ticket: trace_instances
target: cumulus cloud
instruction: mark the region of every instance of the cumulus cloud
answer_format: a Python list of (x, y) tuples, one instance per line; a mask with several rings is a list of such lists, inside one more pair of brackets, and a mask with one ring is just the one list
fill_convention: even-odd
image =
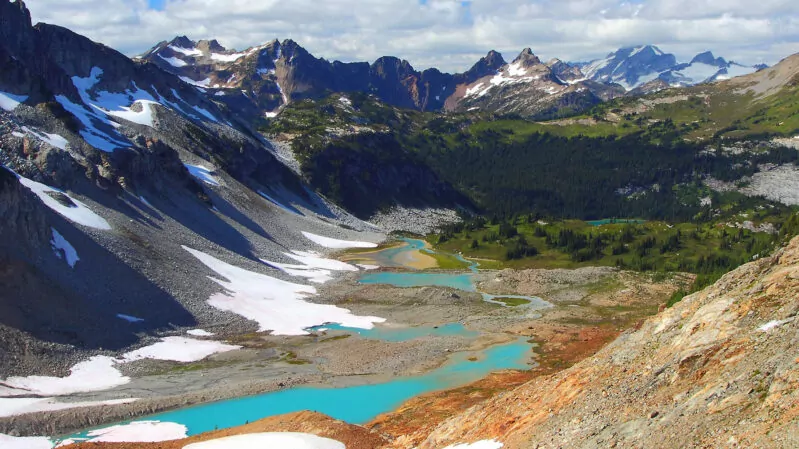
[(293, 38), (318, 57), (348, 61), (373, 60), (384, 55), (394, 55), (408, 60), (417, 68), (435, 67), (450, 71), (463, 71), (492, 48), (512, 59), (523, 47), (530, 47), (542, 58), (557, 57), (571, 61), (595, 59), (619, 47), (653, 43), (685, 60), (701, 51), (710, 50), (729, 59), (749, 63), (774, 63), (783, 57), (799, 51), (799, 12), (794, 0), (759, 0), (756, 7), (744, 0), (526, 0), (166, 0), (159, 10), (150, 9), (148, 0), (26, 0), (35, 20), (62, 25), (130, 55), (143, 52), (161, 40), (168, 40), (177, 35), (186, 35), (194, 40), (215, 38), (228, 47), (242, 49), (276, 39)]

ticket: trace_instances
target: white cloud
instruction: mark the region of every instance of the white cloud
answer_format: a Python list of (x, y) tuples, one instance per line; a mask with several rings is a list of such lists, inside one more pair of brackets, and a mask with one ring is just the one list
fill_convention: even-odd
[(799, 51), (799, 11), (793, 0), (761, 0), (754, 9), (750, 1), (738, 0), (660, 0), (638, 1), (600, 0), (425, 0), (294, 0), (290, 1), (210, 0), (168, 0), (162, 12), (148, 9), (146, 0), (27, 0), (34, 19), (65, 26), (130, 55), (142, 52), (161, 40), (184, 34), (193, 39), (217, 38), (223, 45), (240, 49), (277, 39), (292, 38), (319, 57), (349, 61), (371, 61), (383, 55), (393, 55), (408, 60), (418, 69), (434, 66), (450, 71), (464, 71), (489, 50), (496, 49), (510, 60), (524, 47), (530, 47), (543, 58), (557, 57), (568, 60), (584, 60), (599, 57), (621, 46), (654, 43), (684, 59), (709, 49), (727, 58), (752, 63), (764, 61), (772, 64), (790, 53)]

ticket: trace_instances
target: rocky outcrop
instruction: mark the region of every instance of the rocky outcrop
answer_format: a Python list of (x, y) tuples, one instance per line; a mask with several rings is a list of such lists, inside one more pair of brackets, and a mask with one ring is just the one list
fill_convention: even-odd
[(727, 274), (713, 286), (685, 298), (678, 304), (641, 324), (639, 329), (625, 334), (593, 356), (562, 372), (545, 379), (538, 379), (472, 408), (440, 425), (419, 448), (440, 448), (452, 443), (495, 438), (505, 443), (504, 448), (554, 447), (795, 447), (799, 441), (799, 370), (795, 349), (799, 331), (799, 236), (772, 256), (743, 266)]

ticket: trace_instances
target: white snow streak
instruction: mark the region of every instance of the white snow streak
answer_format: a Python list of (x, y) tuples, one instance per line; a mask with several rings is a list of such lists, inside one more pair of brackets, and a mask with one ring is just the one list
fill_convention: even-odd
[(318, 235), (308, 232), (302, 231), (302, 233), (306, 238), (323, 247), (334, 249), (357, 248), (374, 248), (378, 246), (376, 243), (357, 241), (340, 240)]
[(167, 58), (159, 54), (159, 58), (160, 58), (168, 63), (174, 67), (179, 68), (183, 67), (189, 64), (186, 63), (186, 62), (180, 59), (175, 57), (171, 57)]
[(187, 164), (184, 164), (187, 169), (192, 176), (210, 185), (219, 186), (220, 184), (216, 178), (212, 174), (214, 169), (210, 169), (203, 166)]
[(51, 227), (52, 235), (51, 245), (57, 257), (62, 258), (62, 253), (67, 264), (73, 269), (75, 265), (80, 259), (74, 247), (55, 229)]

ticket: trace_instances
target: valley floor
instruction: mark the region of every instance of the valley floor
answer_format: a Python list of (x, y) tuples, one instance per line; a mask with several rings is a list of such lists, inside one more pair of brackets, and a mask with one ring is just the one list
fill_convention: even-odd
[(354, 273), (322, 286), (319, 297), (359, 314), (386, 317), (389, 326), (427, 326), (431, 328), (457, 322), (480, 335), (426, 335), (406, 341), (394, 342), (365, 338), (346, 331), (318, 330), (307, 336), (277, 337), (260, 332), (227, 337), (226, 342), (244, 347), (187, 364), (147, 360), (134, 363), (126, 373), (134, 379), (128, 384), (109, 391), (71, 395), (70, 401), (94, 401), (136, 397), (140, 399), (133, 403), (26, 415), (0, 419), (0, 433), (16, 432), (29, 435), (56, 435), (181, 407), (303, 385), (342, 386), (381, 382), (400, 376), (414, 376), (443, 365), (455, 352), (477, 353), (481, 349), (523, 337), (538, 345), (529, 356), (530, 371), (499, 372), (470, 386), (420, 396), (367, 425), (385, 437), (417, 441), (436, 424), (471, 405), (540, 375), (559, 371), (588, 356), (644, 317), (654, 314), (673, 292), (686, 286), (693, 280), (688, 274), (662, 278), (607, 268), (588, 268), (576, 270), (511, 270), (481, 272), (476, 279), (480, 290), (494, 294), (536, 295), (555, 304), (552, 308), (506, 307), (485, 302), (479, 294), (438, 287), (400, 288), (382, 285), (359, 284)]

